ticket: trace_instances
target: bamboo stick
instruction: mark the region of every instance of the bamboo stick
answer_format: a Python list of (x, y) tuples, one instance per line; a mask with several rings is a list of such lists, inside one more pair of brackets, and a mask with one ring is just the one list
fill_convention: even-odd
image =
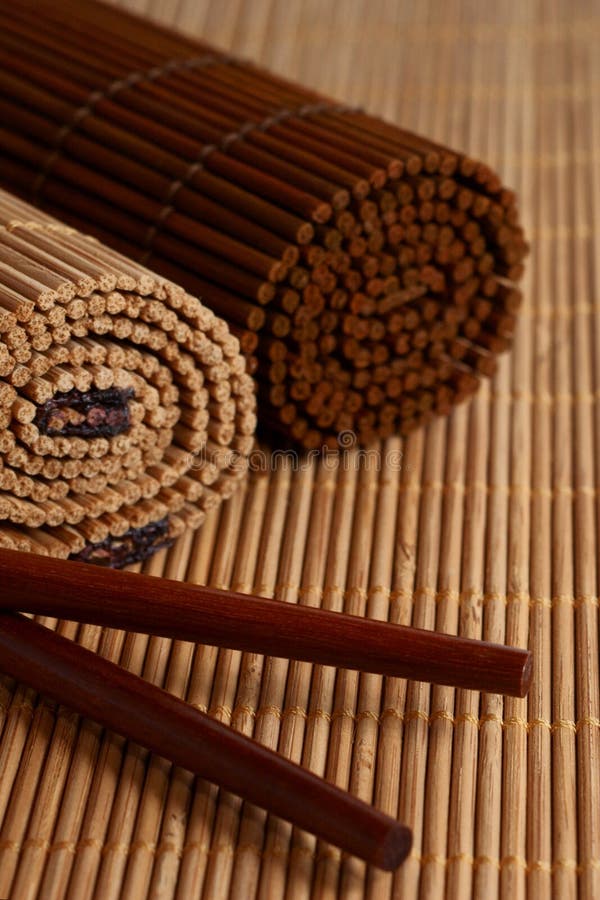
[[(594, 498), (596, 487), (594, 456), (594, 420), (588, 400), (593, 388), (592, 342), (588, 314), (584, 312), (591, 297), (587, 280), (583, 275), (589, 262), (588, 244), (578, 235), (574, 235), (571, 242), (574, 288), (583, 305), (577, 308), (573, 318), (573, 353), (576, 364), (573, 368), (573, 507), (576, 562), (573, 590), (575, 602), (575, 636), (579, 650), (575, 670), (579, 689), (577, 693), (577, 718), (582, 722), (577, 739), (578, 769), (582, 791), (579, 806), (580, 847), (579, 857), (583, 864), (580, 886), (582, 892), (591, 894), (600, 889), (600, 874), (587, 861), (596, 858), (600, 849), (596, 832), (600, 826), (596, 801), (600, 793), (598, 773), (592, 761), (599, 751), (598, 729), (588, 724), (600, 718), (599, 656), (597, 599), (598, 595), (598, 580), (595, 558), (598, 537)], [(572, 215), (584, 232), (590, 225), (587, 182), (590, 174), (580, 163), (576, 167)], [(577, 132), (585, 136), (586, 112), (573, 87), (569, 98)], [(567, 70), (574, 79), (585, 67), (578, 59), (572, 59)], [(583, 137), (585, 146), (590, 138)]]

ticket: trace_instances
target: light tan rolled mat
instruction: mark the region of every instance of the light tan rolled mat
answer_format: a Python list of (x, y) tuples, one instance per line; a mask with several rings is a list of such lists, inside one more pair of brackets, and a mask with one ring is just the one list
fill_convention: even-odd
[(0, 546), (120, 566), (144, 558), (188, 527), (198, 527), (207, 510), (231, 494), (246, 470), (256, 422), (253, 384), (235, 338), (224, 321), (179, 287), (0, 190)]

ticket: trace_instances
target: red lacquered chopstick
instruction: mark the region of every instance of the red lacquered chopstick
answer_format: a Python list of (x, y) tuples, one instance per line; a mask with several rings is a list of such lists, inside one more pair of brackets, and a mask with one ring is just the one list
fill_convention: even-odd
[(201, 776), (383, 869), (395, 869), (408, 854), (411, 844), (411, 832), (395, 820), (288, 760), (216, 721), (183, 701), (19, 614), (1, 613), (0, 618), (0, 669), (44, 694)]
[(526, 650), (478, 641), (256, 597), (157, 578), (0, 549), (0, 608), (58, 617), (246, 651), (503, 694), (524, 696), (529, 688), (532, 668), (531, 654)]

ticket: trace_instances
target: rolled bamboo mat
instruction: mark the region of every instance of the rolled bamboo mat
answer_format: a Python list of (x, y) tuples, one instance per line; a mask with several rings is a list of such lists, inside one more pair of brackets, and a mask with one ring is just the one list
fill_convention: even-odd
[(474, 393), (482, 376), (495, 372), (497, 354), (510, 346), (522, 294), (515, 287), (527, 247), (517, 216), (515, 196), (487, 164), (276, 76), (203, 43), (164, 30), (90, 0), (28, 1), (0, 3), (0, 42), (6, 65), (0, 76), (0, 170), (3, 183), (178, 282), (201, 297), (236, 330), (258, 381), (261, 420), (309, 448), (336, 446), (339, 432), (352, 430), (361, 442), (409, 431)]
[(184, 644), (60, 624), (61, 631), (85, 643), (390, 812), (414, 828), (414, 854), (395, 876), (372, 870), (201, 781), (8, 682), (0, 693), (0, 895), (22, 898), (178, 898), (344, 898), (376, 900), (594, 898), (600, 896), (600, 714), (598, 648), (598, 496), (600, 449), (600, 232), (598, 10), (586, 3), (461, 2), (288, 2), (127, 0), (126, 4), (311, 86), (488, 160), (519, 193), (532, 251), (513, 351), (470, 403), (414, 433), (372, 445), (372, 466), (357, 449), (340, 456), (258, 467), (226, 506), (209, 512), (201, 531), (144, 564), (147, 572), (250, 591), (298, 602), (532, 647), (537, 671), (527, 702), (415, 684)]
[(223, 321), (182, 289), (0, 190), (0, 546), (120, 566), (138, 561), (172, 542), (186, 527), (197, 527), (215, 504), (232, 493), (246, 470), (256, 422), (254, 388), (236, 339)]

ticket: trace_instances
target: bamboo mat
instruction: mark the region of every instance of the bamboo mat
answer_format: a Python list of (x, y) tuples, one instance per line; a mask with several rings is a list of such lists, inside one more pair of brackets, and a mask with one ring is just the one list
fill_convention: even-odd
[(207, 520), (202, 530), (146, 564), (145, 571), (430, 628), (529, 646), (535, 651), (535, 681), (528, 702), (415, 684), (185, 644), (59, 624), (60, 631), (85, 643), (390, 812), (415, 829), (414, 854), (395, 875), (374, 871), (155, 757), (6, 681), (0, 683), (0, 898), (178, 898), (422, 898), (600, 898), (600, 727), (597, 554), (599, 531), (597, 484), (600, 480), (600, 210), (599, 7), (591, 2), (395, 2), (391, 0), (262, 0), (125, 0), (128, 8), (146, 12), (315, 87), (487, 160), (521, 196), (523, 218), (533, 249), (524, 286), (526, 300), (513, 352), (471, 403), (403, 440), (391, 438), (363, 463), (355, 451), (319, 462), (286, 460), (276, 468), (259, 457), (243, 490)]

